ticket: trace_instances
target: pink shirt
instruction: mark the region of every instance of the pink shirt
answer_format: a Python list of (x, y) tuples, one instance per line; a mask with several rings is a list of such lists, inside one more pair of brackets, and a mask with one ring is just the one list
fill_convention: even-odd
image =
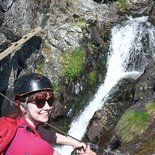
[(6, 155), (53, 155), (54, 150), (52, 146), (41, 138), (37, 131), (32, 127), (23, 119), (22, 118), (17, 122), (21, 125), (22, 124), (24, 124), (23, 127), (19, 127), (13, 140), (8, 149), (6, 153)]

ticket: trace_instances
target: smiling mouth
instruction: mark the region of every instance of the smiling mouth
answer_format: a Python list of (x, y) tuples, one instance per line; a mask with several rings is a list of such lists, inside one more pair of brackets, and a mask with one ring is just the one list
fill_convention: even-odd
[(44, 116), (49, 116), (49, 113), (44, 113), (43, 115), (43, 113), (39, 115)]

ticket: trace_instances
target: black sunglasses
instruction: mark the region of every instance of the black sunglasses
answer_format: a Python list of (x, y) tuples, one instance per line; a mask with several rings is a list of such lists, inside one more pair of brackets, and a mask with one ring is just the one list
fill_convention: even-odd
[(36, 104), (38, 108), (43, 108), (45, 106), (46, 102), (47, 102), (50, 107), (52, 107), (54, 103), (55, 99), (55, 98), (52, 97), (46, 100), (47, 99), (37, 99), (35, 100), (35, 104)]

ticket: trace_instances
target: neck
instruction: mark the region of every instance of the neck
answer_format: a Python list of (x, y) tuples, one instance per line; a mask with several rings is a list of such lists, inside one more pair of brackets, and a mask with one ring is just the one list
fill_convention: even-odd
[(26, 116), (25, 119), (30, 125), (36, 129), (38, 127), (39, 123), (40, 122), (35, 121), (33, 118), (29, 118), (29, 116)]

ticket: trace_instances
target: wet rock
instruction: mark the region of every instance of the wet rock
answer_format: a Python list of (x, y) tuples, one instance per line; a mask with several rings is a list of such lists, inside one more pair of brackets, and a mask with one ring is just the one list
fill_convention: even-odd
[(154, 8), (153, 6), (150, 14), (149, 17), (149, 19), (148, 19), (150, 23), (152, 23), (155, 27), (155, 5)]

